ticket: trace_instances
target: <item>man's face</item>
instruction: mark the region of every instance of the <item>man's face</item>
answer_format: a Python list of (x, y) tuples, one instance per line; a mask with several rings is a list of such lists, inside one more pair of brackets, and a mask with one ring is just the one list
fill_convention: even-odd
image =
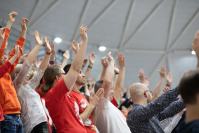
[(84, 85), (86, 83), (86, 79), (85, 75), (81, 72), (80, 72), (77, 78), (76, 84), (77, 83), (79, 85)]

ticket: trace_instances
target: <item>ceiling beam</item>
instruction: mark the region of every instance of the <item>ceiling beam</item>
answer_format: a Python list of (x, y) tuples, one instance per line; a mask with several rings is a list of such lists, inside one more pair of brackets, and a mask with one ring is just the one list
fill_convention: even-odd
[[(173, 0), (173, 3), (170, 16), (168, 30), (166, 38), (165, 46), (164, 50), (165, 48), (165, 52), (166, 52), (169, 46), (170, 41), (172, 32), (173, 30), (173, 26), (175, 17), (176, 7), (177, 0)], [(165, 64), (168, 71), (170, 71), (169, 57), (168, 53), (165, 58), (165, 63), (167, 64)]]
[(71, 41), (72, 41), (73, 39), (74, 41), (77, 36), (79, 32), (79, 28), (81, 24), (82, 24), (88, 10), (90, 6), (91, 0), (86, 0), (86, 2), (85, 2), (82, 10), (81, 13), (78, 23), (74, 31)]
[(54, 10), (60, 2), (62, 0), (54, 0), (44, 11), (44, 12), (33, 21), (30, 23), (30, 27), (32, 28), (33, 27), (40, 21), (45, 17), (49, 14), (48, 13)]
[(40, 2), (40, 0), (36, 0), (36, 3), (35, 3), (33, 8), (29, 17), (29, 20), (32, 21), (33, 17), (34, 14)]
[(139, 24), (135, 29), (130, 35), (131, 36), (127, 37), (128, 38), (124, 41), (123, 46), (124, 48), (126, 45), (135, 35), (148, 21), (149, 20), (150, 20), (152, 16), (156, 13), (158, 9), (163, 2), (165, 0), (160, 0), (152, 9)]
[(99, 14), (95, 17), (94, 18), (88, 26), (88, 27), (90, 30), (92, 26), (96, 24), (99, 20), (101, 20), (102, 17), (115, 5), (118, 0), (113, 0), (106, 6), (105, 7), (100, 13), (99, 11)]
[[(101, 20), (101, 17), (102, 19), (104, 15), (115, 5), (118, 0), (113, 0), (108, 4), (106, 5), (108, 6), (104, 6), (106, 7), (102, 9), (96, 16), (97, 17), (93, 17), (95, 18), (89, 23), (87, 27), (88, 27), (88, 30), (90, 30), (93, 26), (94, 25), (100, 20)], [(78, 35), (77, 39), (79, 39), (80, 36)]]
[(131, 1), (128, 12), (126, 16), (125, 23), (123, 27), (121, 37), (119, 43), (117, 47), (119, 49), (121, 49), (123, 42), (126, 36), (127, 30), (128, 29), (131, 18), (133, 11), (134, 6), (135, 4), (135, 0), (131, 0)]
[(176, 37), (171, 43), (169, 46), (170, 46), (168, 50), (166, 51), (168, 52), (172, 50), (174, 47), (175, 49), (175, 47), (177, 44), (177, 42), (187, 30), (191, 25), (197, 16), (198, 16), (199, 12), (199, 7), (190, 18), (184, 26), (180, 31)]
[(170, 17), (169, 22), (168, 30), (166, 38), (165, 49), (165, 51), (168, 49), (170, 41), (171, 35), (173, 30), (173, 26), (175, 17), (176, 7), (177, 0), (173, 0), (173, 3)]

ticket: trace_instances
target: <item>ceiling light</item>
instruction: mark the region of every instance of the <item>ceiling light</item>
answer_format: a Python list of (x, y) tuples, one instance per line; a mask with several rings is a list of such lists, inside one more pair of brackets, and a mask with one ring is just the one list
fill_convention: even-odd
[(192, 55), (196, 55), (196, 53), (193, 49), (191, 52)]
[(55, 37), (54, 40), (54, 42), (58, 44), (62, 42), (62, 38), (58, 37)]
[(98, 50), (101, 52), (107, 51), (105, 50), (108, 49), (104, 46), (99, 46)]

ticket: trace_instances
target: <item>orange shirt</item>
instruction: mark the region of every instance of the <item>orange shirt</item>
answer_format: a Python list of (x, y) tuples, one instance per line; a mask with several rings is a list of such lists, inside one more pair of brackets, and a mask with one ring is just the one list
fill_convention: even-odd
[[(13, 70), (15, 66), (18, 62), (19, 58), (18, 58), (11, 70), (3, 75), (4, 76), (0, 78), (0, 103), (2, 107), (4, 115), (5, 114), (16, 114), (20, 113), (21, 107), (17, 96), (16, 91), (13, 84), (10, 74), (11, 71)], [(21, 37), (17, 40), (17, 46), (18, 44), (21, 48), (23, 47), (25, 43), (25, 39)], [(10, 56), (13, 56), (15, 52), (14, 49), (10, 52)]]
[(4, 39), (1, 45), (0, 52), (0, 58), (1, 60), (4, 54), (4, 51), (6, 47), (7, 42), (10, 34), (10, 29), (6, 27), (7, 28), (4, 28), (3, 32), (4, 36), (5, 34)]
[(3, 110), (0, 104), (0, 121), (3, 121), (4, 119), (3, 114)]

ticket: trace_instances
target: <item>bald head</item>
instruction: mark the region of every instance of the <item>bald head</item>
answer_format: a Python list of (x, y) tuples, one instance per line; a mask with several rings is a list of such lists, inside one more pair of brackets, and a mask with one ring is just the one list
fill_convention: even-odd
[(133, 101), (134, 101), (145, 98), (144, 95), (145, 91), (149, 89), (146, 87), (147, 86), (141, 83), (133, 83), (130, 87), (130, 94)]

